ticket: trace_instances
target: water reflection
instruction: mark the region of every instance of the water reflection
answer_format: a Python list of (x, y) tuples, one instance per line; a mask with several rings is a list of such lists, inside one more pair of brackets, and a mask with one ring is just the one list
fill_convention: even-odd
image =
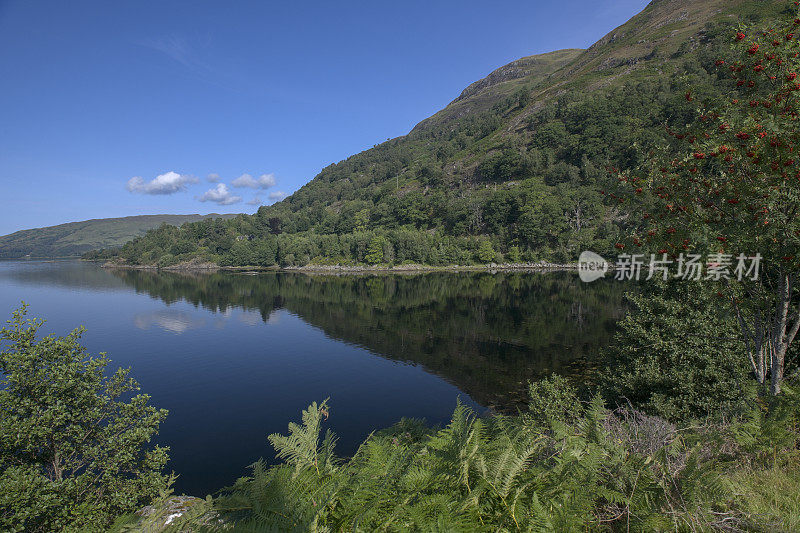
[[(257, 276), (232, 273), (191, 274), (122, 270), (114, 270), (112, 275), (140, 293), (144, 292), (169, 304), (183, 300), (226, 317), (234, 307), (241, 310), (237, 320), (247, 324), (274, 322), (280, 309), (285, 309), (339, 341), (359, 346), (390, 359), (422, 365), (428, 370), (442, 376), (485, 405), (512, 409), (524, 400), (527, 381), (554, 372), (587, 372), (597, 364), (598, 350), (612, 339), (614, 325), (622, 313), (622, 287), (611, 283), (582, 284), (573, 273), (439, 273), (408, 275), (335, 276), (288, 273), (265, 273)], [(167, 330), (188, 329), (192, 324), (171, 315), (151, 319)]]
[(211, 323), (215, 329), (225, 328), (230, 319), (244, 325), (277, 324), (284, 310), (324, 332), (330, 339), (361, 347), (390, 360), (417, 364), (451, 382), (482, 404), (511, 410), (524, 401), (527, 381), (555, 372), (589, 376), (599, 363), (598, 353), (613, 337), (614, 325), (623, 313), (622, 295), (627, 287), (608, 281), (582, 284), (574, 273), (436, 273), (409, 275), (371, 275), (351, 276), (268, 273), (249, 275), (222, 272), (207, 274), (102, 269), (85, 263), (63, 263), (56, 266), (40, 263), (16, 264), (11, 268), (0, 268), (0, 279), (38, 287), (58, 285), (83, 290), (132, 290), (168, 304), (157, 311), (137, 314), (133, 321), (138, 329), (158, 328), (179, 335), (203, 327), (206, 318), (168, 308), (181, 300), (214, 313)]
[(182, 334), (191, 329), (202, 328), (205, 324), (205, 320), (194, 318), (187, 313), (179, 311), (167, 309), (148, 313), (139, 313), (134, 316), (134, 325), (140, 329), (145, 330), (155, 325), (166, 331), (177, 334)]
[(124, 282), (107, 271), (94, 265), (74, 260), (50, 260), (46, 261), (38, 260), (25, 261), (11, 260), (0, 260), (0, 281), (9, 284), (32, 285), (38, 287), (56, 287), (95, 291), (127, 291), (128, 287)]

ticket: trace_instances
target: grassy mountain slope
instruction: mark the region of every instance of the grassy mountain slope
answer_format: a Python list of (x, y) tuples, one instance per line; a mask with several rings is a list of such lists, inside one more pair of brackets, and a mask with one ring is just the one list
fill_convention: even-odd
[(417, 125), (413, 131), (423, 130), (433, 125), (453, 121), (470, 114), (487, 111), (499, 101), (511, 95), (516, 91), (524, 88), (526, 84), (545, 82), (556, 72), (574, 60), (585, 51), (581, 49), (567, 49), (525, 57), (497, 69), (484, 78), (470, 85), (452, 102), (444, 109)]
[(224, 224), (206, 224), (153, 233), (105, 256), (127, 263), (168, 264), (196, 258), (232, 265), (302, 265), (308, 263), (421, 263), (438, 264), (530, 260), (574, 260), (582, 249), (611, 252), (626, 218), (617, 207), (604, 200), (608, 166), (626, 167), (638, 164), (646, 147), (664, 138), (664, 124), (683, 126), (693, 111), (683, 96), (688, 86), (713, 96), (726, 89), (714, 61), (728, 51), (735, 24), (766, 19), (789, 7), (784, 0), (654, 0), (640, 13), (586, 50), (566, 50), (524, 58), (497, 70), (471, 86), (443, 110), (418, 124), (408, 135), (393, 139), (323, 169), (316, 177), (284, 201)]
[(132, 239), (164, 224), (178, 226), (187, 222), (194, 222), (208, 218), (221, 218), (226, 219), (238, 216), (231, 214), (220, 215), (216, 214), (202, 215), (144, 215), (118, 218), (96, 219), (62, 224), (54, 226), (20, 231), (4, 236), (0, 236), (0, 258), (43, 257), (60, 257), (79, 256), (87, 251), (102, 248), (121, 246)]

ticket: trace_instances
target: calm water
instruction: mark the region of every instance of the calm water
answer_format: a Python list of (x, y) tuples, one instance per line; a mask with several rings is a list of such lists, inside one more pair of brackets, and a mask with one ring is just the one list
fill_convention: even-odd
[(31, 305), (28, 315), (48, 319), (44, 331), (62, 334), (82, 324), (87, 327), (83, 340), (91, 353), (107, 352), (114, 366), (129, 366), (154, 405), (170, 410), (158, 441), (171, 447), (170, 467), (180, 475), (175, 491), (203, 496), (248, 473), (245, 467), (261, 457), (273, 458), (266, 435), (283, 431), (311, 401), (331, 398), (330, 426), (340, 437), (339, 454), (349, 454), (370, 431), (390, 425), (403, 417), (423, 417), (432, 423), (446, 423), (458, 398), (480, 410), (489, 407), (514, 410), (524, 398), (527, 380), (555, 371), (585, 375), (598, 363), (597, 350), (609, 341), (622, 310), (622, 286), (607, 282), (582, 284), (574, 273), (429, 274), (408, 276), (327, 276), (283, 273), (194, 275), (105, 270), (88, 262), (0, 262), (0, 310), (7, 316), (23, 300)]

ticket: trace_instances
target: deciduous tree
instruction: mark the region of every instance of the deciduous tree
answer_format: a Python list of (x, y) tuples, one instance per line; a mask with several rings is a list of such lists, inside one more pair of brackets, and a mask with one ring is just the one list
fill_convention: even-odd
[(64, 337), (51, 336), (36, 338), (44, 321), (27, 318), (24, 306), (14, 312), (6, 327), (0, 329), (0, 518), (0, 531), (48, 532), (66, 530), (103, 531), (118, 515), (135, 511), (165, 488), (168, 483), (161, 471), (167, 459), (167, 448), (147, 446), (168, 412), (149, 405), (149, 395), (135, 393), (140, 387), (125, 368), (105, 376), (109, 360), (105, 355), (90, 357), (80, 342), (81, 328)]
[[(631, 238), (633, 248), (641, 247), (643, 253), (667, 254), (678, 260), (681, 253), (700, 252), (711, 254), (711, 262), (736, 270), (739, 254), (760, 258), (760, 270), (720, 284), (720, 292), (734, 308), (754, 374), (762, 384), (771, 376), (770, 392), (780, 393), (787, 353), (800, 328), (800, 296), (797, 285), (800, 266), (800, 136), (798, 129), (798, 105), (800, 101), (800, 42), (800, 18), (795, 14), (763, 30), (741, 28), (731, 35), (737, 59), (716, 61), (718, 67), (730, 73), (729, 98), (697, 106), (695, 123), (682, 130), (667, 129), (674, 140), (662, 152), (653, 154), (642, 169), (618, 174), (623, 192), (612, 199), (627, 205), (640, 221)], [(696, 101), (692, 90), (684, 95), (689, 103)]]

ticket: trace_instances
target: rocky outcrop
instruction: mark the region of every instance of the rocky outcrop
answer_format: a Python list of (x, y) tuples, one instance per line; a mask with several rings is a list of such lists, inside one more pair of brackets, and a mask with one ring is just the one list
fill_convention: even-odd
[(516, 60), (493, 71), (486, 77), (471, 84), (453, 101), (457, 102), (466, 99), (500, 83), (530, 76), (540, 76), (556, 70), (578, 55), (583, 50), (575, 49), (566, 49), (544, 54), (529, 56)]
[(169, 496), (139, 510), (136, 514), (139, 518), (135, 522), (123, 527), (122, 531), (129, 533), (159, 533), (168, 530), (192, 531), (197, 527), (223, 524), (214, 510), (210, 499), (202, 499), (190, 496)]

